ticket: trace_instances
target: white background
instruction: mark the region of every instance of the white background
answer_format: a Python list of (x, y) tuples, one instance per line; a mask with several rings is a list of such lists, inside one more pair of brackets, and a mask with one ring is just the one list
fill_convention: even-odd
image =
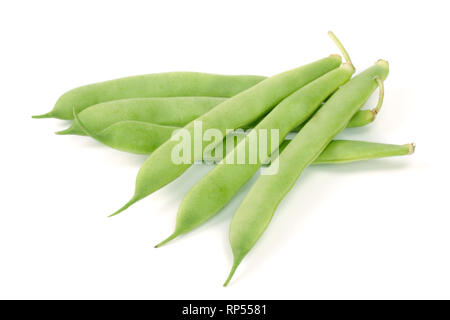
[[(448, 32), (450, 25), (445, 1), (270, 1), (78, 1), (5, 1), (0, 4), (1, 48), (0, 52), (1, 128), (2, 153), (0, 171), (1, 199), (0, 222), (0, 298), (98, 298), (207, 299), (424, 298), (450, 298), (450, 221), (448, 199), (449, 159), (448, 136), (450, 114), (448, 102), (449, 70)], [(417, 150), (414, 156), (308, 168), (281, 204), (269, 228), (242, 264), (229, 288), (221, 287), (232, 261), (227, 235), (230, 218), (251, 184), (219, 215), (199, 229), (160, 249), (152, 247), (172, 231), (178, 205), (186, 191), (210, 169), (197, 165), (177, 180), (114, 218), (105, 218), (132, 196), (136, 172), (146, 158), (109, 149), (85, 137), (53, 135), (70, 123), (53, 119), (32, 120), (31, 115), (49, 111), (60, 94), (77, 86), (124, 76), (167, 71), (198, 71), (215, 73), (272, 75), (337, 52), (326, 33), (330, 29), (336, 32), (347, 47), (358, 70), (368, 67), (379, 58), (388, 59), (391, 69), (386, 85), (385, 104), (376, 122), (365, 128), (346, 130), (341, 137), (397, 144), (416, 142)], [(373, 106), (377, 100), (374, 96), (367, 104)]]

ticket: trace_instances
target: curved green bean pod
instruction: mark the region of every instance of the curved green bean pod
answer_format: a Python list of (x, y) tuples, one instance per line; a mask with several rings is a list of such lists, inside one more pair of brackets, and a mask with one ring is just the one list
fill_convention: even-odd
[(383, 104), (384, 96), (384, 86), (383, 81), (378, 78), (376, 80), (378, 84), (379, 92), (379, 99), (377, 104), (376, 107), (370, 110), (361, 110), (359, 111), (355, 114), (347, 125), (348, 128), (362, 126), (371, 122), (374, 121), (374, 120), (376, 116), (379, 112)]
[[(231, 97), (245, 90), (266, 79), (268, 77), (249, 75), (223, 75), (194, 72), (168, 72), (127, 77), (83, 86), (73, 89), (67, 92), (60, 97), (51, 111), (44, 114), (33, 116), (33, 118), (56, 118), (69, 120), (73, 118), (74, 108), (77, 113), (88, 107), (99, 103), (116, 100), (132, 98), (155, 97), (172, 97), (195, 96), (222, 97)], [(341, 43), (330, 30), (329, 35), (338, 47), (346, 59), (351, 62), (347, 52)]]
[[(365, 141), (345, 140), (332, 140), (320, 155), (313, 161), (312, 165), (325, 164), (340, 164), (373, 159), (397, 156), (410, 155), (415, 152), (415, 144), (411, 143), (400, 145), (369, 142)], [(180, 235), (191, 231), (219, 212), (212, 213), (208, 218), (202, 215), (199, 219), (196, 209), (201, 208), (201, 203), (199, 207), (192, 207), (190, 211), (186, 209), (186, 203), (184, 203), (184, 208), (180, 207), (177, 217), (176, 225), (174, 233), (165, 240), (154, 247), (160, 247)], [(279, 153), (290, 144), (291, 140), (285, 140), (280, 146)], [(193, 196), (196, 193), (193, 188), (187, 195)], [(224, 206), (231, 200), (227, 198), (224, 202)], [(199, 193), (196, 201), (202, 201)], [(210, 191), (202, 196), (211, 196)], [(224, 155), (226, 150), (222, 150)]]
[[(341, 67), (326, 74), (298, 90), (285, 99), (270, 112), (247, 136), (236, 148), (236, 152), (229, 154), (190, 190), (183, 199), (178, 211), (175, 232), (157, 246), (164, 244), (178, 236), (192, 230), (209, 219), (221, 210), (237, 192), (257, 171), (284, 139), (289, 132), (310, 117), (319, 107), (324, 99), (334, 92), (343, 84), (349, 80), (354, 72), (354, 67), (346, 62)], [(236, 154), (246, 154), (244, 159), (249, 159), (251, 139), (251, 134), (258, 135), (261, 129), (269, 133), (273, 128), (278, 130), (278, 141), (271, 141), (267, 140), (267, 144), (274, 142), (267, 150), (268, 156), (262, 155), (253, 163), (247, 160), (244, 164), (233, 160)]]
[[(71, 133), (81, 131), (80, 135), (85, 135), (90, 136), (99, 142), (107, 146), (117, 150), (137, 154), (151, 154), (158, 147), (168, 140), (174, 132), (181, 127), (159, 125), (154, 123), (130, 120), (117, 122), (98, 132), (85, 124), (80, 118), (84, 111), (76, 115), (71, 131)], [(367, 124), (363, 121), (352, 125), (354, 117), (347, 127), (363, 126)], [(356, 113), (355, 118), (358, 114), (367, 110), (363, 110)], [(222, 154), (226, 154), (223, 150)], [(209, 159), (205, 161), (213, 161)], [(132, 128), (136, 126), (139, 128)], [(225, 149), (225, 145), (222, 147)]]
[(169, 72), (128, 77), (92, 84), (76, 88), (67, 92), (60, 97), (51, 111), (45, 114), (32, 117), (35, 118), (48, 118), (73, 119), (74, 108), (77, 113), (90, 106), (100, 103), (114, 100), (143, 97), (172, 97), (195, 96), (224, 97), (231, 97), (251, 87), (265, 79), (267, 77), (248, 75), (222, 75), (193, 72)]
[[(242, 92), (218, 105), (210, 111), (198, 118), (201, 122), (204, 130), (214, 128), (225, 134), (227, 129), (236, 129), (249, 124), (264, 115), (288, 95), (337, 67), (341, 64), (341, 57), (337, 55), (333, 55), (309, 64), (271, 77)], [(177, 164), (172, 161), (172, 149), (180, 142), (169, 140), (163, 144), (149, 156), (139, 171), (136, 180), (135, 192), (132, 198), (120, 209), (113, 214), (117, 214), (143, 198), (166, 185), (184, 173), (195, 162), (194, 153), (192, 151), (190, 157), (191, 163), (185, 163)], [(185, 131), (192, 139), (194, 135), (194, 122), (184, 127)], [(201, 151), (203, 152), (210, 143), (202, 141)]]
[[(111, 101), (94, 105), (85, 109), (78, 113), (78, 117), (88, 129), (88, 132), (97, 133), (117, 122), (129, 120), (147, 122), (160, 125), (173, 126), (182, 127), (204, 114), (220, 103), (225, 101), (227, 98), (207, 97), (166, 97), (164, 98), (134, 98)], [(85, 132), (79, 127), (78, 122), (74, 121), (68, 129), (56, 133), (59, 134), (72, 134), (85, 135)]]
[(335, 164), (346, 163), (364, 160), (396, 156), (409, 155), (413, 154), (415, 150), (415, 143), (410, 143), (401, 145), (377, 143), (372, 142), (349, 140), (332, 140), (327, 146), (321, 154), (314, 160), (312, 164)]
[(231, 221), (229, 238), (234, 260), (230, 273), (224, 285), (228, 284), (240, 263), (261, 236), (269, 224), (277, 207), (280, 202), (293, 186), (303, 170), (315, 160), (337, 134), (344, 129), (352, 117), (361, 107), (377, 86), (377, 76), (383, 81), (387, 76), (389, 70), (387, 61), (379, 60), (375, 65), (356, 76), (336, 92), (321, 108), (284, 150), (279, 157), (279, 166), (277, 174), (260, 176), (250, 190), (235, 213)]
[(351, 128), (364, 126), (374, 121), (375, 118), (377, 114), (372, 110), (360, 110), (354, 115), (350, 121), (347, 126), (347, 128)]
[(155, 124), (129, 120), (115, 123), (98, 133), (90, 133), (75, 113), (75, 120), (79, 124), (79, 128), (83, 130), (93, 138), (102, 143), (108, 146), (121, 151), (138, 154), (150, 154), (171, 137), (174, 131), (181, 129), (178, 127), (166, 126)]
[[(78, 115), (89, 133), (97, 133), (116, 123), (123, 121), (137, 121), (160, 125), (182, 127), (210, 110), (218, 104), (225, 101), (227, 98), (207, 97), (169, 97), (165, 98), (134, 98), (111, 101), (94, 105), (82, 110)], [(367, 125), (375, 119), (376, 114), (373, 110), (361, 110), (352, 118), (347, 127), (357, 127)], [(69, 128), (55, 133), (59, 135), (86, 135), (85, 131), (79, 127), (78, 122), (74, 121)], [(257, 119), (250, 127), (259, 123), (261, 119)], [(134, 153), (149, 153), (146, 151), (138, 150)], [(300, 128), (296, 128), (292, 130), (297, 133)]]
[[(81, 113), (75, 116), (75, 121), (80, 121), (80, 130), (86, 130), (86, 134), (90, 136), (109, 147), (126, 152), (138, 154), (149, 154), (155, 150), (161, 144), (168, 140), (175, 130), (181, 129), (178, 127), (166, 126), (136, 121), (123, 121), (115, 123), (107, 128), (97, 133), (91, 133), (79, 118), (78, 118)], [(413, 144), (399, 145), (381, 144), (361, 141), (343, 140), (334, 140), (330, 144), (314, 162), (314, 164), (318, 164), (341, 163), (393, 156), (397, 156), (409, 154), (413, 152)], [(221, 155), (227, 154), (226, 144), (222, 143), (216, 147), (222, 149)], [(280, 147), (279, 153), (288, 145), (291, 140), (284, 140)], [(205, 158), (204, 162), (215, 162), (221, 159), (211, 158), (212, 159)], [(238, 137), (241, 142), (245, 136), (243, 134)]]

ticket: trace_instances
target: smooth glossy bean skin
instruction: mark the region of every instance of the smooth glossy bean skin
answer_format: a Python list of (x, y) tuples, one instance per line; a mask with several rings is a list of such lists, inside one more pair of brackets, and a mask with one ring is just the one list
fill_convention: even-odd
[[(235, 152), (229, 154), (188, 192), (183, 199), (178, 211), (175, 230), (171, 236), (158, 245), (164, 244), (182, 234), (190, 231), (202, 224), (220, 211), (240, 189), (258, 170), (262, 164), (268, 160), (273, 151), (277, 149), (291, 130), (308, 119), (321, 105), (324, 100), (350, 79), (354, 72), (354, 68), (350, 64), (344, 63), (340, 68), (333, 70), (296, 91), (281, 102), (258, 124), (236, 148)], [(252, 133), (258, 140), (257, 147), (262, 142), (258, 141), (264, 139), (269, 147), (267, 149), (268, 153), (251, 164), (249, 160)], [(260, 131), (269, 132), (273, 129), (278, 130), (278, 141), (272, 141), (269, 135), (259, 137)], [(245, 154), (245, 163), (238, 163), (235, 154)]]
[[(225, 101), (227, 98), (205, 97), (170, 97), (166, 98), (137, 98), (125, 99), (97, 104), (87, 108), (78, 113), (78, 117), (89, 130), (89, 132), (97, 133), (118, 122), (131, 120), (136, 121), (147, 122), (160, 125), (182, 127), (199, 117), (213, 108), (220, 103)], [(56, 133), (59, 134), (70, 134), (85, 135), (84, 131), (79, 127), (77, 122), (73, 122), (71, 126), (67, 129)]]
[(304, 169), (315, 160), (337, 134), (343, 130), (353, 116), (361, 107), (377, 87), (376, 76), (383, 80), (387, 77), (389, 69), (386, 61), (379, 60), (376, 64), (358, 75), (339, 89), (303, 128), (279, 156), (279, 166), (277, 174), (260, 176), (250, 190), (233, 216), (230, 226), (229, 238), (234, 260), (230, 273), (224, 285), (228, 284), (237, 268), (245, 256), (252, 248), (268, 226), (276, 209), (280, 202), (293, 186)]
[(88, 85), (76, 88), (67, 92), (60, 97), (51, 111), (45, 114), (32, 117), (35, 118), (46, 118), (73, 119), (73, 109), (77, 113), (90, 106), (109, 101), (131, 98), (158, 97), (173, 97), (196, 96), (223, 97), (231, 97), (251, 87), (265, 79), (265, 77), (248, 75), (222, 75), (193, 72), (169, 72), (128, 77)]
[[(265, 114), (287, 96), (307, 84), (339, 66), (341, 62), (341, 57), (337, 55), (332, 55), (328, 57), (309, 64), (271, 77), (242, 92), (218, 105), (210, 111), (198, 118), (202, 124), (203, 130), (213, 128), (225, 134), (227, 129), (236, 129), (251, 123)], [(118, 214), (134, 203), (140, 200), (174, 180), (186, 171), (195, 161), (193, 149), (191, 153), (191, 163), (185, 163), (177, 164), (172, 161), (172, 150), (180, 142), (168, 140), (149, 156), (139, 171), (136, 180), (135, 192), (132, 198), (121, 208), (112, 215)], [(194, 121), (183, 128), (193, 139), (194, 135)], [(202, 151), (212, 143), (202, 141)]]

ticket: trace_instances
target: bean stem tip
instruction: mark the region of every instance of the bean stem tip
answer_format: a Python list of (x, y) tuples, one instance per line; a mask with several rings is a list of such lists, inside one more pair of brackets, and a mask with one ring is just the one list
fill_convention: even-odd
[(376, 64), (385, 65), (383, 66), (389, 67), (389, 65), (388, 61), (383, 59), (380, 59), (376, 61)]
[(349, 55), (342, 43), (332, 31), (328, 31), (328, 34), (333, 41), (341, 52), (344, 57), (344, 58), (346, 61), (347, 62), (353, 66), (353, 64)]
[(379, 97), (378, 102), (375, 108), (371, 110), (374, 114), (375, 117), (379, 112), (383, 104), (384, 96), (384, 83), (381, 77), (377, 76), (375, 79), (378, 85), (379, 89)]
[(408, 154), (410, 155), (414, 153), (415, 151), (416, 144), (414, 143), (409, 143), (408, 146), (409, 149)]

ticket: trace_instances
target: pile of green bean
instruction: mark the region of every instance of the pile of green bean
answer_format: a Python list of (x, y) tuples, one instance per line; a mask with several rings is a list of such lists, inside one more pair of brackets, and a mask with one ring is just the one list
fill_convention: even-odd
[[(153, 74), (123, 78), (79, 87), (62, 95), (50, 112), (33, 118), (74, 119), (69, 128), (56, 133), (89, 136), (108, 146), (121, 151), (149, 155), (137, 175), (134, 194), (128, 202), (111, 216), (117, 214), (181, 176), (197, 160), (216, 161), (215, 167), (198, 182), (184, 197), (179, 208), (173, 233), (155, 247), (160, 246), (196, 228), (221, 211), (251, 177), (264, 165), (271, 167), (277, 160), (278, 170), (274, 175), (260, 175), (231, 219), (229, 238), (234, 258), (231, 271), (224, 285), (227, 285), (239, 265), (267, 228), (278, 205), (295, 183), (305, 168), (312, 164), (331, 164), (412, 154), (415, 147), (413, 143), (400, 145), (348, 140), (332, 140), (336, 135), (346, 128), (365, 126), (374, 120), (383, 103), (384, 83), (389, 71), (388, 63), (382, 59), (353, 78), (355, 70), (347, 52), (331, 31), (332, 38), (338, 46), (347, 62), (342, 63), (340, 55), (332, 55), (300, 67), (269, 77), (245, 75), (234, 76), (188, 72), (177, 72)], [(204, 129), (215, 128), (225, 136), (229, 130), (244, 128), (246, 133), (239, 136), (231, 153), (223, 142), (214, 143), (215, 150), (222, 157), (207, 159), (191, 151), (189, 163), (175, 163), (171, 159), (172, 151), (178, 142), (170, 138), (181, 128), (194, 137), (194, 121), (201, 121)], [(260, 135), (261, 130), (278, 130), (278, 141), (268, 141), (269, 149), (259, 154), (255, 162), (241, 163), (234, 161), (237, 153), (249, 155), (252, 134), (261, 139), (269, 139)], [(377, 87), (379, 91), (378, 105), (373, 109), (361, 109)], [(201, 151), (211, 147), (211, 143), (202, 142)], [(294, 132), (296, 136), (291, 140), (286, 140), (288, 134)]]

